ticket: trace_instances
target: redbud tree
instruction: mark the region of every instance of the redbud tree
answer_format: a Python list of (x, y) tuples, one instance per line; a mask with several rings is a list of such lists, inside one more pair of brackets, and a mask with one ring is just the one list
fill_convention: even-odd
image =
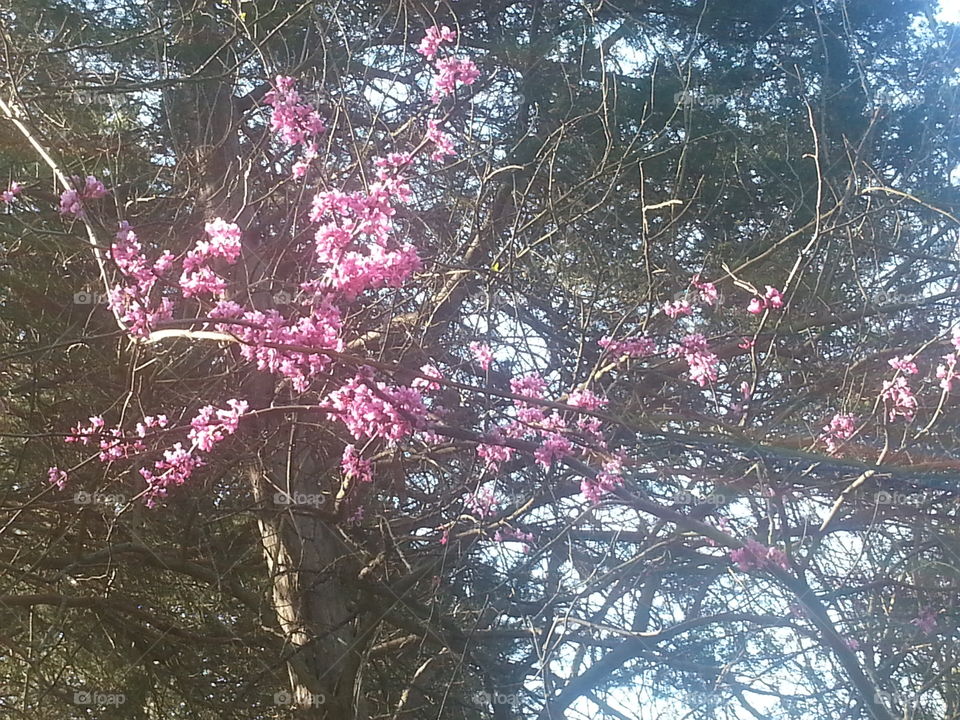
[[(2, 194), (4, 427), (2, 702), (30, 717), (258, 717), (350, 718), (746, 717), (951, 717), (960, 712), (955, 682), (956, 562), (957, 226), (955, 102), (934, 76), (911, 81), (885, 70), (885, 48), (955, 60), (956, 40), (904, 4), (882, 11), (799, 5), (782, 15), (600, 4), (359, 3), (355, 6), (281, 2), (119, 5), (103, 30), (89, 24), (106, 3), (63, 3), (49, 16), (28, 2), (0, 12), (6, 56), (0, 108), (7, 175)], [(736, 94), (722, 68), (747, 56), (764, 69)], [(758, 31), (772, 27), (799, 60), (791, 71)], [(900, 93), (892, 104), (874, 108), (883, 81)]]

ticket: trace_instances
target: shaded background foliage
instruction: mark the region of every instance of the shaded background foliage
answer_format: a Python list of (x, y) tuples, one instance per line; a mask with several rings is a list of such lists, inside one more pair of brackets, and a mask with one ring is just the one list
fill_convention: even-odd
[[(334, 528), (338, 541), (331, 569), (350, 614), (350, 649), (332, 665), (354, 685), (353, 717), (653, 717), (664, 711), (695, 717), (882, 717), (881, 708), (916, 718), (956, 717), (956, 410), (931, 377), (957, 310), (957, 35), (928, 2), (468, 2), (44, 2), (12, 0), (2, 9), (3, 97), (15, 101), (70, 173), (101, 175), (113, 191), (92, 216), (104, 239), (126, 218), (149, 249), (189, 249), (211, 216), (234, 217), (244, 230), (244, 261), (232, 279), (237, 298), (265, 308), (296, 288), (312, 186), (359, 188), (371, 156), (418, 144), (426, 117), (429, 73), (412, 47), (432, 23), (455, 24), (482, 77), (450, 110), (461, 148), (449, 166), (414, 178), (417, 200), (399, 220), (428, 262), (417, 283), (358, 304), (346, 330), (352, 349), (410, 372), (432, 357), (451, 379), (504, 392), (511, 372), (542, 370), (557, 396), (588, 378), (610, 398), (609, 431), (632, 462), (626, 486), (592, 510), (581, 501), (576, 474), (518, 460), (492, 479), (475, 462), (470, 434), (483, 432), (510, 404), (497, 395), (445, 390), (452, 432), (442, 446), (381, 449), (374, 488), (334, 505), (342, 431), (316, 413), (283, 412), (247, 428), (196, 481), (154, 511), (140, 506), (136, 473), (86, 462), (63, 494), (45, 485), (46, 467), (83, 461), (60, 438), (89, 413), (129, 419), (232, 397), (239, 386), (288, 406), (302, 401), (288, 387), (263, 380), (231, 350), (181, 340), (146, 348), (128, 345), (104, 307), (74, 293), (103, 293), (83, 230), (54, 216), (58, 191), (34, 152), (7, 122), (0, 122), (0, 176), (23, 181), (26, 195), (0, 217), (1, 428), (0, 669), (3, 708), (21, 717), (284, 717), (291, 647), (270, 594), (278, 579), (262, 558), (262, 523), (291, 512), (259, 502), (245, 476), (248, 466), (293, 456), (298, 479), (329, 499), (315, 515)], [(701, 325), (723, 361), (718, 386), (707, 393), (687, 380), (683, 363), (666, 354), (613, 368), (600, 360), (598, 338), (645, 333), (676, 341), (679, 329), (658, 308), (685, 293), (696, 272), (717, 283), (725, 300)], [(263, 96), (276, 73), (295, 74), (329, 121), (320, 170), (304, 185), (289, 178), (289, 153), (267, 134)], [(877, 397), (890, 357), (916, 352), (930, 341), (916, 423), (887, 423)], [(732, 572), (729, 559), (690, 523), (722, 521), (732, 534), (789, 549), (793, 577)], [(856, 413), (865, 425), (841, 457), (830, 457), (814, 439), (835, 412)], [(785, 287), (790, 311), (758, 321), (744, 311), (751, 294), (736, 282)], [(826, 606), (834, 635), (789, 609), (799, 590)], [(463, 498), (494, 481), (501, 512), (479, 520)], [(491, 373), (472, 364), (465, 346), (479, 338), (499, 349)], [(502, 526), (534, 533), (531, 553), (491, 539)], [(82, 705), (74, 692), (123, 693), (115, 709)], [(863, 478), (823, 533), (817, 529), (845, 488)], [(937, 612), (937, 630), (925, 634), (912, 623), (927, 608)], [(741, 381), (753, 386), (745, 412), (731, 411)], [(851, 682), (849, 663), (858, 663), (869, 684)], [(757, 339), (754, 352), (738, 347), (744, 334)], [(73, 493), (101, 493), (85, 505)]]

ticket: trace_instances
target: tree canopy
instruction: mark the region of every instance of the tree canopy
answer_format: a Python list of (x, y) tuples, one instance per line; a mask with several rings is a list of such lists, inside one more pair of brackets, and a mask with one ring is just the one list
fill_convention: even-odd
[(959, 33), (930, 0), (679, 0), (631, 1), (7, 0), (0, 15), (0, 383), (0, 708), (15, 718), (441, 718), (451, 720), (593, 718), (960, 718), (958, 447), (960, 172)]

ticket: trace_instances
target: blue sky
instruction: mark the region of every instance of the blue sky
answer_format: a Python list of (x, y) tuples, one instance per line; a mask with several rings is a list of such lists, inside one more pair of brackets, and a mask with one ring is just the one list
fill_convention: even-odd
[(960, 23), (960, 0), (941, 0), (940, 6), (940, 10), (937, 15), (937, 20), (942, 21)]

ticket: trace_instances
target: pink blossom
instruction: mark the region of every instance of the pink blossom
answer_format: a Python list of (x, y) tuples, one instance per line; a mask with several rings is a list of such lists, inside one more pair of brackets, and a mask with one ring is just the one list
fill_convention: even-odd
[(957, 355), (952, 353), (943, 356), (944, 364), (937, 365), (936, 376), (940, 381), (940, 386), (946, 392), (951, 392), (953, 383), (960, 375), (956, 371)]
[(431, 61), (436, 55), (441, 44), (444, 43), (453, 43), (456, 39), (456, 32), (452, 30), (447, 26), (439, 27), (435, 26), (427, 29), (425, 34), (416, 51)]
[(849, 649), (853, 651), (859, 650), (860, 646), (859, 641), (854, 638), (848, 637), (843, 639), (844, 645)]
[(510, 528), (505, 528), (496, 530), (493, 539), (497, 542), (502, 542), (515, 541), (523, 544), (523, 553), (529, 553), (531, 549), (530, 546), (534, 539), (533, 534)]
[(573, 449), (572, 443), (566, 438), (556, 433), (548, 433), (542, 443), (534, 452), (534, 456), (537, 462), (545, 468), (550, 468), (555, 460), (565, 457), (571, 454)]
[(48, 468), (48, 479), (50, 483), (56, 485), (59, 490), (63, 490), (68, 479), (67, 473), (55, 466)]
[(694, 333), (683, 338), (678, 346), (674, 346), (671, 350), (672, 355), (682, 355), (688, 364), (690, 379), (702, 387), (715, 383), (718, 376), (719, 359), (710, 349), (706, 339), (701, 333)]
[(19, 183), (14, 181), (10, 184), (9, 188), (0, 194), (0, 199), (7, 204), (12, 204), (21, 192), (22, 188)]
[(518, 378), (514, 378), (510, 380), (511, 391), (513, 394), (541, 400), (546, 389), (546, 382), (538, 373), (528, 373)]
[(828, 452), (833, 453), (839, 448), (840, 444), (854, 435), (856, 428), (857, 417), (851, 415), (838, 413), (834, 415), (829, 424), (823, 428), (820, 438), (826, 445)]
[(188, 434), (188, 439), (199, 449), (206, 452), (211, 451), (214, 445), (222, 441), (226, 435), (231, 435), (235, 433), (238, 426), (240, 417), (247, 411), (248, 405), (246, 401), (232, 399), (227, 401), (228, 409), (216, 409), (213, 405), (204, 406), (191, 421), (191, 429)]
[(901, 357), (896, 357), (888, 360), (888, 364), (895, 369), (907, 374), (917, 374), (918, 370), (917, 365), (913, 362), (914, 356), (912, 355), (908, 355)]
[(264, 99), (266, 104), (272, 106), (271, 127), (287, 145), (293, 146), (308, 141), (325, 130), (323, 120), (312, 107), (301, 102), (299, 94), (294, 88), (295, 82), (293, 78), (279, 75), (275, 81), (275, 89), (268, 92)]
[(439, 129), (439, 124), (437, 120), (433, 119), (429, 119), (426, 137), (428, 141), (434, 144), (434, 149), (430, 156), (433, 161), (441, 163), (446, 156), (456, 156), (456, 151), (454, 147), (452, 137), (448, 134)]
[(755, 341), (751, 338), (746, 337), (742, 337), (738, 344), (738, 348), (745, 350), (751, 350), (755, 345)]
[(622, 472), (623, 458), (619, 456), (613, 456), (605, 461), (602, 466), (602, 470), (593, 478), (586, 477), (582, 479), (580, 488), (582, 493), (591, 504), (597, 504), (604, 494), (612, 492), (622, 483)]
[(717, 304), (719, 297), (717, 289), (713, 283), (704, 283), (699, 286), (701, 300), (706, 304), (712, 306)]
[(568, 394), (566, 404), (571, 406), (585, 409), (591, 411), (596, 411), (607, 405), (607, 400), (599, 396), (587, 389), (575, 389)]
[(729, 556), (741, 571), (747, 571), (753, 569), (763, 569), (779, 567), (785, 570), (789, 568), (788, 559), (784, 552), (776, 548), (765, 546), (753, 539), (748, 539), (743, 547), (730, 551)]
[(778, 309), (783, 307), (783, 298), (781, 292), (777, 289), (768, 285), (765, 288), (765, 294), (764, 298), (770, 308)]
[(234, 223), (229, 223), (218, 217), (214, 221), (206, 223), (205, 230), (210, 239), (209, 243), (202, 244), (198, 242), (195, 251), (200, 252), (206, 257), (224, 257), (228, 263), (236, 263), (241, 251), (241, 229)]
[(244, 312), (243, 307), (234, 301), (219, 300), (209, 312), (208, 316), (212, 318), (222, 318), (227, 319), (240, 317)]
[(496, 496), (492, 487), (484, 487), (479, 489), (465, 500), (466, 504), (480, 519), (492, 516), (496, 513), (498, 502)]
[(408, 436), (424, 425), (427, 411), (419, 391), (412, 388), (402, 387), (391, 387), (381, 382), (375, 382), (361, 372), (327, 397), (320, 405), (333, 417), (340, 418), (356, 440), (379, 437), (392, 444)]
[(156, 499), (167, 494), (168, 488), (183, 485), (191, 478), (196, 469), (205, 464), (202, 460), (194, 456), (191, 450), (184, 449), (181, 443), (176, 443), (173, 447), (163, 452), (163, 458), (154, 463), (154, 471), (142, 467), (139, 472), (148, 485), (147, 498), (147, 504), (151, 507), (156, 504)]
[(897, 416), (901, 416), (909, 422), (914, 418), (918, 405), (917, 401), (905, 377), (898, 376), (891, 381), (884, 381), (882, 395), (884, 402), (888, 409), (888, 417), (891, 422), (895, 420)]
[(397, 213), (392, 203), (395, 198), (407, 197), (408, 189), (404, 181), (397, 175), (391, 175), (385, 166), (381, 168), (385, 173), (364, 192), (346, 193), (337, 190), (317, 192), (313, 200), (309, 218), (314, 222), (323, 222), (315, 237), (315, 250), (317, 261), (328, 266), (322, 277), (323, 286), (331, 288), (348, 300), (352, 300), (365, 291), (385, 286), (398, 287), (422, 265), (413, 245), (394, 242), (392, 236), (397, 232), (392, 217)]
[(493, 359), (492, 351), (488, 345), (477, 342), (470, 342), (469, 348), (474, 358), (483, 370), (487, 371), (489, 368)]
[(71, 178), (74, 187), (64, 191), (61, 195), (59, 212), (63, 215), (78, 218), (84, 217), (84, 204), (88, 201), (103, 198), (108, 192), (102, 183), (95, 176), (87, 176), (82, 187), (80, 187), (80, 177)]
[(179, 282), (182, 291), (185, 297), (206, 293), (221, 295), (226, 288), (226, 281), (216, 274), (207, 264), (215, 258), (223, 258), (229, 265), (237, 262), (241, 249), (240, 241), (241, 231), (236, 224), (224, 222), (220, 217), (212, 222), (207, 222), (205, 229), (210, 240), (198, 240), (193, 249), (188, 252), (183, 262), (183, 270)]
[(458, 85), (472, 85), (479, 76), (479, 71), (475, 64), (472, 60), (462, 60), (454, 58), (445, 58), (436, 61), (435, 66), (438, 74), (434, 79), (434, 90), (430, 99), (437, 103), (442, 97), (452, 94)]
[(427, 392), (435, 392), (440, 390), (440, 384), (428, 378), (443, 379), (443, 375), (435, 365), (428, 364), (421, 366), (420, 373), (428, 377), (426, 378), (420, 377), (414, 379), (411, 383), (411, 387)]
[(371, 461), (362, 458), (358, 450), (352, 443), (345, 446), (342, 456), (341, 468), (345, 477), (351, 479), (355, 479), (361, 482), (367, 483), (373, 480), (372, 474)]
[(778, 309), (783, 307), (784, 301), (781, 292), (774, 287), (767, 285), (765, 288), (765, 295), (762, 297), (755, 297), (751, 299), (747, 309), (750, 314), (759, 314), (768, 309)]
[(640, 358), (648, 356), (656, 352), (656, 342), (650, 338), (641, 337), (617, 341), (609, 337), (604, 337), (597, 343), (603, 348), (612, 355), (620, 357)]
[(719, 296), (718, 291), (714, 283), (700, 281), (700, 275), (698, 274), (691, 279), (691, 284), (700, 291), (700, 297), (701, 301), (708, 305), (713, 306), (718, 302)]
[[(241, 339), (240, 353), (245, 359), (256, 362), (258, 369), (285, 376), (299, 393), (309, 389), (311, 380), (329, 367), (331, 360), (322, 350), (343, 351), (343, 342), (340, 336), (341, 320), (340, 311), (325, 298), (312, 308), (311, 314), (289, 322), (276, 310), (244, 313), (243, 319), (255, 326), (227, 327)], [(272, 345), (288, 345), (314, 349), (318, 352), (296, 351), (277, 348)]]
[(476, 448), (477, 456), (483, 460), (487, 468), (494, 472), (498, 471), (502, 463), (510, 461), (513, 457), (515, 452), (514, 448), (507, 446), (496, 441), (502, 441), (502, 436), (499, 432), (491, 435), (491, 443), (479, 443)]
[(685, 300), (679, 300), (671, 302), (664, 303), (663, 310), (665, 314), (674, 319), (683, 316), (687, 316), (693, 314), (693, 309), (689, 302)]

